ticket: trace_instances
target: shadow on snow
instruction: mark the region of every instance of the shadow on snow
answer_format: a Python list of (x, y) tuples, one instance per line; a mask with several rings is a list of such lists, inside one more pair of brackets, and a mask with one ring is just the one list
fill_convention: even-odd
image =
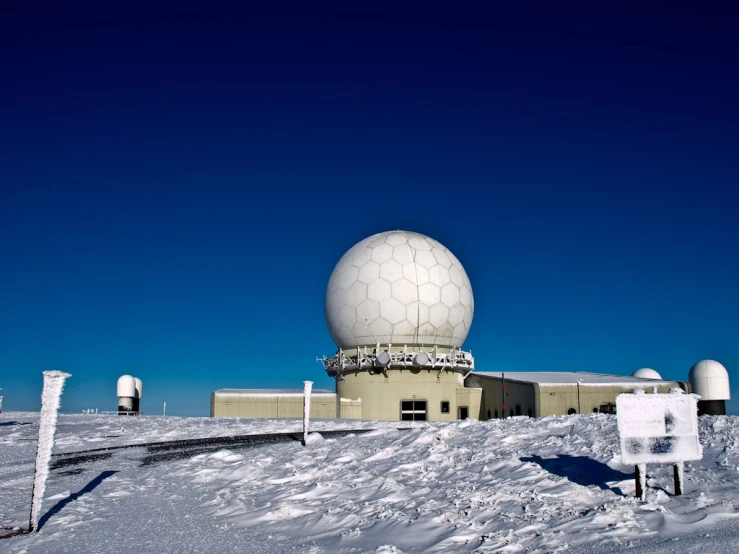
[(596, 486), (604, 490), (611, 490), (619, 494), (624, 494), (618, 489), (612, 488), (607, 485), (608, 482), (621, 481), (634, 478), (633, 474), (626, 473), (616, 470), (601, 462), (590, 458), (566, 455), (560, 455), (556, 458), (544, 458), (534, 455), (535, 456), (519, 458), (521, 462), (529, 462), (538, 464), (543, 469), (553, 474), (566, 478), (572, 482), (584, 486)]
[(116, 471), (108, 470), (102, 472), (80, 490), (59, 501), (47, 512), (39, 519), (38, 529), (41, 529), (50, 518), (62, 510), (68, 504), (75, 501), (84, 495), (92, 491), (106, 479), (118, 472)]

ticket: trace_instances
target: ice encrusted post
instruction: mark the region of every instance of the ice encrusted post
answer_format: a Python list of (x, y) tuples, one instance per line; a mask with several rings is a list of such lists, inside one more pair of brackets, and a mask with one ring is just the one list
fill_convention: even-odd
[(303, 446), (307, 445), (308, 432), (310, 411), (310, 397), (312, 389), (313, 382), (309, 381), (304, 381), (304, 406), (303, 429)]
[(61, 396), (65, 380), (72, 375), (59, 371), (43, 371), (44, 379), (41, 398), (42, 403), (39, 421), (39, 431), (32, 494), (32, 503), (30, 516), (29, 531), (34, 532), (38, 531), (38, 522), (45, 490), (46, 481), (49, 473), (49, 468)]

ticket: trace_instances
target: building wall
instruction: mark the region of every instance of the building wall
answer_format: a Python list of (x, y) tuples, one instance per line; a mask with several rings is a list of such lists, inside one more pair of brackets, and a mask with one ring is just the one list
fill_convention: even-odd
[[(579, 388), (579, 410), (578, 406), (578, 385), (553, 386), (538, 385), (540, 402), (540, 415), (566, 415), (570, 409), (574, 409), (577, 413), (588, 414), (598, 410), (602, 404), (613, 403), (618, 395), (624, 393), (630, 393), (635, 389), (643, 389), (647, 393), (652, 393), (656, 385), (650, 384), (627, 384), (616, 386), (606, 386), (581, 384)], [(671, 388), (680, 387), (680, 382), (668, 382), (657, 386), (657, 393), (663, 394), (668, 393)]]
[[(615, 403), (616, 396), (622, 393), (629, 393), (638, 387), (651, 394), (655, 385), (647, 383), (627, 383), (616, 386), (590, 385), (586, 384), (576, 385), (540, 385), (536, 383), (506, 380), (503, 391), (501, 378), (471, 374), (466, 381), (466, 386), (482, 388), (482, 398), (479, 416), (481, 420), (494, 419), (497, 413), (499, 418), (518, 414), (539, 417), (550, 415), (566, 415), (570, 409), (585, 414), (598, 410), (602, 404)], [(668, 393), (671, 388), (678, 387), (689, 393), (689, 385), (685, 382), (670, 381), (657, 385), (657, 393)], [(505, 413), (503, 409), (503, 394), (505, 390)], [(579, 393), (579, 411), (578, 408), (578, 391)]]
[[(506, 380), (503, 389), (501, 379), (497, 378), (480, 376), (473, 373), (467, 377), (466, 386), (481, 388), (482, 392), (478, 419), (483, 420), (508, 417), (512, 415), (527, 415), (536, 416), (535, 396), (533, 384)], [(505, 391), (505, 408), (503, 407), (504, 399), (503, 395)]]
[(478, 415), (480, 412), (481, 399), (483, 390), (480, 388), (457, 388), (456, 393), (457, 407), (457, 411), (456, 413), (457, 419), (462, 419), (460, 412), (461, 407), (468, 407), (468, 417), (478, 419)]
[[(211, 417), (237, 417), (260, 418), (303, 418), (303, 397), (298, 395), (228, 395), (212, 393), (211, 398)], [(311, 396), (311, 403), (310, 418), (337, 418), (336, 394), (317, 394)]]
[(350, 400), (352, 399), (339, 398), (338, 409), (339, 417), (343, 419), (362, 419), (362, 399)]
[[(346, 374), (344, 380), (337, 381), (337, 394), (342, 398), (362, 398), (362, 419), (373, 420), (397, 421), (401, 419), (401, 402), (405, 400), (425, 400), (427, 404), (427, 419), (434, 421), (452, 421), (458, 419), (458, 405), (457, 390), (463, 388), (459, 374), (445, 371), (437, 378), (438, 370), (414, 369), (390, 369), (386, 378), (381, 372), (372, 374), (367, 371), (362, 371)], [(470, 417), (477, 417), (473, 407), (479, 412), (479, 404), (475, 407), (473, 402), (474, 392), (469, 396), (463, 396), (463, 401), (470, 403)], [(441, 413), (441, 401), (450, 402), (449, 413)]]

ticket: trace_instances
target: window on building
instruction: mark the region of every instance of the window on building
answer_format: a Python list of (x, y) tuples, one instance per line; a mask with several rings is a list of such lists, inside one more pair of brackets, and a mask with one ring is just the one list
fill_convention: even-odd
[(592, 413), (598, 413), (598, 408), (596, 407), (594, 407), (592, 411), (594, 412)]
[(567, 410), (567, 415), (573, 415), (577, 413), (577, 410), (575, 408), (571, 408)]
[(448, 401), (442, 401), (441, 403), (441, 407), (440, 409), (441, 413), (446, 414), (450, 413), (450, 402)]
[(468, 407), (464, 406), (460, 407), (459, 408), (459, 418), (460, 420), (464, 420), (468, 418)]
[(518, 417), (519, 416), (522, 414), (522, 409), (520, 404), (517, 404), (515, 407), (515, 413)]
[(427, 405), (426, 401), (408, 400), (401, 401), (401, 421), (424, 421), (428, 418), (426, 416), (427, 410)]

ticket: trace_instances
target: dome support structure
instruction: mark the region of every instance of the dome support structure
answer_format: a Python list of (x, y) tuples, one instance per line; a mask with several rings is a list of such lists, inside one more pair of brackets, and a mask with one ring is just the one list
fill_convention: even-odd
[[(400, 352), (390, 352), (391, 345), (389, 343), (386, 350), (381, 349), (379, 344), (369, 353), (367, 347), (357, 350), (357, 354), (346, 355), (341, 348), (334, 357), (324, 357), (320, 359), (328, 375), (342, 381), (346, 372), (365, 371), (380, 371), (387, 377), (387, 369), (406, 369), (411, 368), (430, 369), (439, 369), (439, 378), (444, 370), (466, 373), (474, 369), (474, 360), (472, 353), (455, 348), (448, 353), (438, 353), (435, 347), (432, 355), (426, 364), (418, 365), (414, 360), (417, 353), (408, 351), (406, 347)], [(382, 363), (386, 358), (390, 358), (388, 363)], [(378, 360), (380, 354), (384, 355)]]

